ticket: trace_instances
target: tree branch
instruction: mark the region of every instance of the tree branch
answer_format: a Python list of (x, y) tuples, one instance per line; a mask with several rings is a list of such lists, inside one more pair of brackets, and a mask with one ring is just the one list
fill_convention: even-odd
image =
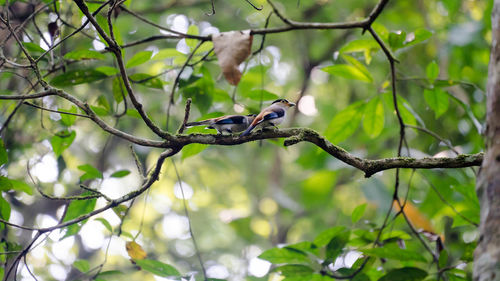
[(236, 145), (257, 140), (279, 138), (286, 138), (284, 144), (286, 146), (293, 145), (303, 141), (312, 143), (319, 147), (332, 156), (347, 164), (364, 172), (366, 178), (381, 171), (398, 168), (418, 168), (423, 169), (446, 168), (462, 168), (481, 165), (483, 157), (483, 153), (471, 154), (464, 154), (451, 158), (436, 158), (428, 157), (420, 159), (404, 157), (387, 158), (374, 160), (360, 158), (331, 143), (325, 138), (312, 129), (304, 128), (289, 128), (291, 129), (261, 131), (247, 136), (241, 137), (233, 135), (227, 136), (204, 134), (177, 135), (172, 138), (172, 142), (181, 147), (193, 143), (213, 145)]

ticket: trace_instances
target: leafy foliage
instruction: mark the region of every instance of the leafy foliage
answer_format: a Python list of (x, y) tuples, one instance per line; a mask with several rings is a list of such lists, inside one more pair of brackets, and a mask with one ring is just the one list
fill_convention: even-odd
[[(49, 238), (34, 241), (37, 247), (27, 250), (29, 269), (42, 279), (142, 280), (154, 276), (201, 280), (266, 280), (282, 276), (286, 280), (332, 280), (338, 277), (359, 280), (437, 280), (436, 267), (446, 280), (470, 280), (480, 206), (474, 190), (475, 175), (473, 169), (400, 170), (396, 194), (394, 171), (379, 173), (366, 180), (361, 172), (348, 167), (312, 144), (301, 143), (283, 149), (283, 138), (229, 146), (220, 146), (192, 143), (183, 147), (171, 162), (160, 159), (163, 151), (129, 139), (135, 137), (156, 144), (162, 141), (145, 119), (174, 135), (184, 120), (186, 100), (191, 99), (190, 122), (230, 114), (255, 114), (279, 97), (298, 102), (298, 107), (288, 110), (287, 119), (280, 127), (310, 127), (334, 144), (360, 158), (379, 159), (398, 156), (401, 117), (405, 134), (401, 155), (418, 158), (480, 152), (484, 145), (481, 134), (485, 111), (485, 86), (491, 33), (489, 15), (494, 1), (440, 1), (419, 2), (418, 8), (412, 1), (390, 1), (371, 25), (380, 42), (367, 30), (362, 35), (357, 27), (338, 30), (318, 29), (296, 30), (273, 14), (267, 23), (272, 32), (263, 36), (261, 31), (245, 38), (244, 62), (226, 65), (231, 74), (242, 72), (241, 79), (226, 80), (209, 34), (232, 30), (262, 30), (273, 7), (264, 1), (252, 1), (261, 11), (242, 1), (213, 1), (217, 13), (206, 17), (211, 1), (126, 1), (108, 14), (109, 5), (85, 2), (100, 28), (91, 23), (74, 2), (57, 2), (36, 10), (19, 31), (21, 42), (6, 39), (0, 74), (1, 96), (36, 94), (47, 90), (38, 78), (72, 98), (55, 95), (21, 101), (2, 98), (2, 138), (0, 142), (0, 218), (29, 228), (17, 230), (0, 222), (2, 233), (1, 252), (10, 253), (24, 248), (39, 232), (28, 230), (75, 222), (46, 232)], [(276, 8), (285, 18), (299, 22), (352, 22), (367, 17), (375, 4), (364, 1), (274, 1)], [(184, 134), (215, 134), (214, 130), (187, 128)], [(63, 278), (47, 268), (57, 265), (65, 269)], [(396, 58), (394, 82), (387, 54)], [(33, 187), (61, 200), (51, 200), (33, 191)], [(14, 259), (16, 255), (0, 255), (3, 264)], [(57, 33), (49, 32), (56, 16)], [(1, 6), (21, 4), (12, 2), (0, 1)], [(31, 278), (25, 270), (19, 271), (22, 278)], [(28, 54), (38, 68), (36, 73)]]

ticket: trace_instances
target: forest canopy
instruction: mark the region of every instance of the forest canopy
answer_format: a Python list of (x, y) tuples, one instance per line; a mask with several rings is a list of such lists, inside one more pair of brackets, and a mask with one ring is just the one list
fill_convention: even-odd
[[(285, 0), (208, 1), (204, 0), (166, 1), (16, 1), (0, 0), (0, 194), (0, 274), (6, 280), (265, 280), (471, 280), (480, 219), (480, 204), (475, 192), (476, 178), (483, 157), (486, 86), (492, 34), (490, 17), (494, 1)], [(186, 123), (228, 115), (257, 114), (280, 98), (298, 104), (287, 110), (284, 123), (241, 136)]]

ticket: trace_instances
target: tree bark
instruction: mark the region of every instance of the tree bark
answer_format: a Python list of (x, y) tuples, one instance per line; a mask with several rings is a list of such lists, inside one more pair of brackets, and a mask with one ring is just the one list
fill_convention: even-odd
[(474, 270), (474, 281), (487, 281), (500, 280), (500, 40), (500, 0), (495, 0), (492, 15), (492, 44), (488, 74), (487, 93), (487, 108), (485, 138), (486, 144), (486, 150), (477, 181), (477, 186), (476, 190), (480, 203), (481, 209), (479, 230), (480, 234), (478, 244), (475, 251)]

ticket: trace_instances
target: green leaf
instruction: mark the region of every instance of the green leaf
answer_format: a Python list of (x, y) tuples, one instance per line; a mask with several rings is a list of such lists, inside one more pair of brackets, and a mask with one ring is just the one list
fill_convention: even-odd
[(182, 92), (184, 98), (191, 98), (193, 103), (200, 111), (203, 114), (207, 113), (212, 105), (214, 88), (214, 82), (211, 75), (209, 70), (206, 67), (202, 66), (200, 70), (202, 77), (198, 79), (188, 87), (183, 88)]
[(120, 170), (115, 172), (109, 177), (120, 178), (124, 177), (130, 174), (130, 171), (128, 170)]
[(355, 58), (351, 56), (347, 55), (342, 55), (342, 58), (355, 67), (362, 72), (365, 76), (370, 78), (371, 81), (373, 81), (373, 78), (371, 74), (368, 70), (365, 65), (364, 65)]
[(311, 275), (314, 271), (313, 269), (308, 266), (303, 265), (292, 264), (288, 265), (285, 265), (277, 267), (271, 271), (275, 272), (279, 272), (282, 276), (293, 276), (291, 277), (300, 276), (307, 276)]
[(371, 39), (356, 39), (349, 42), (344, 45), (338, 52), (342, 53), (363, 52), (368, 49), (378, 49), (379, 47), (378, 43), (373, 39), (369, 38)]
[(373, 23), (372, 26), (376, 33), (378, 33), (381, 38), (385, 41), (388, 41), (389, 32), (387, 28), (383, 25), (376, 21), (376, 22)]
[(325, 132), (325, 136), (329, 139), (334, 143), (338, 143), (345, 140), (355, 132), (358, 127), (363, 116), (364, 110), (364, 104), (361, 100), (350, 105), (343, 110), (337, 113), (333, 119), (331, 120), (329, 125)]
[(146, 62), (150, 59), (152, 55), (152, 51), (142, 51), (138, 52), (127, 61), (126, 66), (128, 68), (132, 68), (136, 66), (140, 65)]
[(396, 50), (404, 46), (404, 43), (406, 39), (406, 34), (404, 31), (400, 31), (398, 32), (393, 32), (389, 33), (389, 35), (388, 39), (390, 47), (394, 50)]
[(355, 223), (359, 221), (363, 215), (366, 209), (367, 203), (363, 203), (365, 204), (358, 205), (353, 211), (351, 217), (352, 222)]
[(368, 75), (356, 67), (351, 65), (343, 64), (338, 64), (336, 65), (328, 66), (321, 69), (324, 71), (335, 76), (338, 76), (343, 77), (348, 79), (357, 80), (369, 83), (373, 82), (373, 78), (369, 75)]
[(383, 241), (387, 241), (385, 240), (397, 238), (398, 239), (409, 240), (411, 239), (411, 235), (401, 230), (393, 230), (390, 232), (384, 232), (381, 236), (380, 240)]
[(101, 66), (94, 69), (96, 70), (103, 73), (108, 76), (112, 76), (118, 74), (119, 72), (119, 70), (117, 68), (108, 66)]
[(76, 136), (76, 132), (74, 131), (73, 131), (64, 130), (59, 132), (52, 137), (50, 141), (53, 150), (57, 158), (61, 155), (63, 151), (70, 147)]
[[(190, 25), (187, 31), (187, 34), (192, 35), (199, 35), (199, 30), (197, 26), (195, 25)], [(194, 39), (186, 39), (186, 43), (191, 49), (192, 50), (197, 46), (198, 42), (198, 40)]]
[[(11, 189), (14, 190), (23, 192), (29, 195), (33, 195), (33, 188), (29, 185), (23, 181), (10, 179), (10, 182), (12, 186)], [(1, 185), (0, 187), (0, 191), (2, 189)]]
[(87, 69), (83, 70), (72, 70), (57, 76), (53, 78), (50, 82), (53, 86), (58, 87), (62, 87), (75, 85), (93, 82), (106, 78), (108, 76), (104, 73), (93, 69)]
[(402, 261), (413, 261), (426, 262), (426, 260), (421, 253), (415, 252), (408, 250), (399, 248), (398, 246), (393, 243), (386, 245), (382, 247), (367, 249), (361, 250), (364, 254), (380, 258), (390, 259)]
[[(1, 193), (0, 194), (0, 218), (7, 221), (10, 219), (11, 209), (9, 202), (4, 199)], [(0, 223), (0, 229), (2, 229), (6, 226), (2, 223)]]
[(135, 260), (136, 264), (142, 268), (142, 269), (147, 271), (157, 276), (163, 277), (176, 276), (180, 276), (180, 274), (177, 269), (170, 265), (163, 263), (159, 261), (144, 259), (140, 260)]
[(479, 201), (473, 185), (463, 183), (465, 184), (459, 184), (451, 186), (454, 190), (458, 192), (462, 195), (467, 199), (466, 202), (468, 206), (475, 207), (479, 208)]
[(98, 97), (97, 102), (98, 106), (102, 107), (103, 108), (107, 111), (109, 112), (111, 109), (110, 103), (109, 102), (106, 97), (107, 96), (103, 94)]
[(22, 44), (26, 49), (29, 52), (41, 54), (45, 53), (45, 50), (42, 48), (37, 44), (30, 42), (22, 42)]
[(197, 55), (203, 55), (200, 53), (206, 53), (212, 50), (213, 48), (213, 42), (211, 41), (204, 41), (201, 46), (197, 49), (196, 54)]
[(0, 176), (0, 191), (8, 191), (13, 189), (13, 185), (10, 179), (4, 176)]
[(96, 59), (100, 60), (105, 59), (105, 55), (99, 52), (91, 50), (75, 50), (77, 51), (72, 51), (65, 54), (64, 57), (66, 59), (78, 60), (91, 59)]
[(105, 116), (109, 114), (109, 113), (108, 109), (102, 107), (96, 106), (91, 105), (90, 107), (94, 113), (98, 115), (99, 116)]
[(329, 241), (326, 248), (326, 259), (330, 262), (334, 262), (337, 257), (342, 253), (343, 249), (348, 242), (349, 242), (350, 232), (349, 230), (343, 230)]
[(86, 172), (80, 177), (80, 181), (82, 182), (86, 180), (94, 179), (98, 178), (102, 179), (103, 177), (102, 173), (90, 164), (86, 164), (76, 167), (80, 170), (84, 172)]
[[(124, 273), (120, 271), (116, 270), (110, 270), (108, 271), (103, 271), (101, 272), (96, 276), (101, 277), (109, 277), (109, 278), (113, 277), (118, 278), (117, 274), (118, 275), (124, 275)], [(101, 280), (105, 280), (104, 279), (101, 279)], [(106, 280), (108, 280), (109, 279), (105, 279)]]
[(448, 262), (448, 254), (446, 250), (444, 248), (439, 254), (439, 258), (438, 263), (440, 268), (445, 268)]
[(2, 165), (8, 162), (8, 155), (4, 144), (3, 139), (0, 138), (0, 165)]
[[(80, 217), (82, 215), (87, 214), (94, 210), (96, 204), (97, 198), (81, 200), (75, 200), (71, 201), (67, 209), (63, 222), (69, 221), (76, 218)], [(83, 225), (87, 220), (84, 220), (80, 222), (71, 225), (66, 228), (67, 229), (66, 234), (61, 238), (63, 239), (70, 236), (77, 234)], [(87, 191), (81, 194), (83, 196), (88, 196), (94, 194), (89, 191)]]
[[(397, 102), (400, 113), (403, 120), (405, 124), (412, 125), (417, 125), (416, 116), (418, 117), (414, 111), (408, 103), (403, 97), (399, 96), (397, 98)], [(395, 115), (396, 113), (392, 96), (392, 92), (387, 92), (383, 94), (386, 102), (386, 105), (390, 108), (390, 112), (391, 112)]]
[(433, 84), (435, 80), (439, 75), (439, 71), (440, 72), (438, 64), (434, 61), (433, 61), (427, 65), (426, 70), (426, 74), (431, 84)]
[(129, 77), (133, 83), (138, 83), (147, 87), (159, 89), (163, 89), (164, 82), (159, 78), (145, 73), (137, 73), (130, 76)]
[(414, 37), (413, 40), (412, 40), (405, 42), (405, 47), (415, 45), (424, 41), (428, 39), (433, 35), (431, 31), (427, 30), (422, 28), (423, 29), (418, 29), (413, 33)]
[(105, 219), (103, 218), (98, 218), (94, 220), (101, 222), (108, 231), (112, 233), (113, 231), (111, 224)]
[(266, 90), (265, 90), (255, 89), (257, 90), (246, 91), (242, 91), (240, 96), (244, 97), (257, 101), (264, 101), (275, 100), (279, 98), (279, 96)]
[(366, 64), (370, 64), (371, 60), (371, 52), (379, 50), (379, 46), (377, 42), (373, 39), (357, 39), (349, 42), (342, 47), (338, 52), (342, 53), (363, 52), (364, 54)]
[(112, 88), (113, 96), (116, 102), (118, 103), (122, 102), (124, 97), (126, 97), (128, 93), (126, 89), (123, 81), (121, 77), (122, 76), (118, 76), (114, 78), (112, 84)]
[(424, 92), (424, 98), (430, 108), (434, 110), (436, 119), (438, 118), (447, 111), (449, 104), (449, 100), (448, 96), (446, 92), (439, 88), (436, 88), (432, 90), (425, 89)]
[(142, 119), (142, 118), (139, 112), (135, 109), (131, 109), (129, 108), (126, 113), (127, 116), (133, 117), (137, 119)]
[[(64, 125), (68, 127), (73, 125), (76, 120), (76, 117), (78, 116), (67, 114), (60, 114), (61, 118), (61, 121)], [(69, 109), (60, 109), (58, 110), (62, 112), (73, 113), (77, 113), (77, 109), (76, 106), (73, 106)]]
[(405, 268), (396, 269), (391, 271), (387, 274), (377, 280), (379, 281), (418, 281), (422, 280), (428, 275), (427, 272), (421, 269), (413, 267), (403, 267)]
[(346, 229), (344, 226), (336, 226), (321, 232), (314, 240), (313, 243), (318, 247), (322, 247), (328, 244), (331, 240), (334, 237)]
[(89, 271), (90, 269), (90, 265), (88, 261), (86, 260), (78, 260), (73, 263), (74, 267), (80, 271), (80, 272), (84, 273)]
[(466, 245), (462, 247), (463, 251), (463, 253), (460, 259), (466, 262), (473, 262), (474, 258), (474, 250), (475, 250), (477, 246), (477, 242), (474, 242), (470, 243), (464, 244)]
[(205, 144), (189, 144), (182, 149), (182, 154), (181, 159), (183, 160), (187, 158), (195, 155), (198, 154), (204, 150), (209, 146)]
[(316, 255), (318, 254), (318, 247), (314, 244), (311, 242), (307, 241), (303, 241), (293, 244), (288, 245), (285, 247), (296, 249), (304, 252), (308, 252), (312, 253)]
[(305, 263), (309, 262), (308, 256), (302, 251), (296, 249), (290, 248), (284, 247), (286, 248), (274, 248), (264, 251), (261, 255), (257, 256), (261, 259), (263, 259), (275, 264), (284, 263)]
[(169, 58), (173, 58), (179, 56), (184, 56), (184, 54), (180, 53), (180, 52), (173, 48), (168, 48), (166, 49), (162, 49), (152, 57), (152, 60), (163, 60)]
[(372, 138), (378, 137), (382, 131), (384, 127), (384, 109), (382, 101), (379, 97), (374, 98), (366, 104), (363, 117), (363, 128), (366, 133)]

